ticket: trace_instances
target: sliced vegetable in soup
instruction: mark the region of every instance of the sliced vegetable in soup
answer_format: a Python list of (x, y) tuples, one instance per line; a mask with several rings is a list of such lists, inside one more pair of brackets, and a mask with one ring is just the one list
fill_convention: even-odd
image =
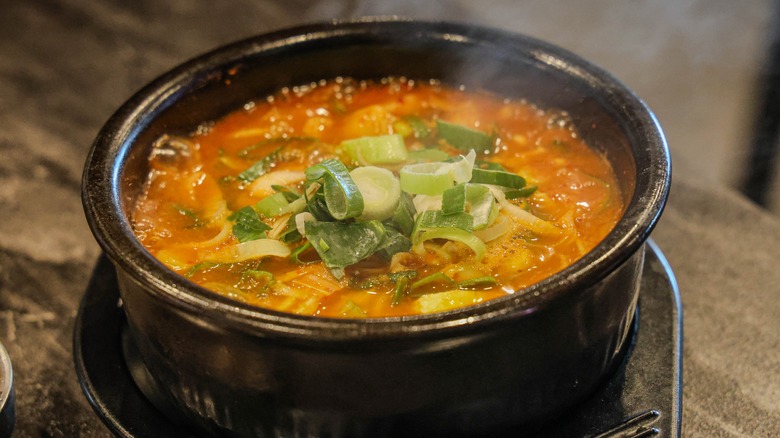
[(216, 293), (249, 304), (291, 313), (332, 317), (362, 318), (441, 312), (515, 293), (567, 267), (595, 246), (613, 228), (624, 209), (615, 176), (607, 160), (580, 140), (564, 113), (541, 110), (525, 102), (498, 98), (490, 94), (446, 87), (436, 81), (422, 82), (393, 77), (375, 82), (338, 78), (280, 91), (262, 101), (253, 102), (186, 137), (165, 135), (152, 146), (147, 184), (132, 213), (132, 227), (144, 246), (166, 266)]

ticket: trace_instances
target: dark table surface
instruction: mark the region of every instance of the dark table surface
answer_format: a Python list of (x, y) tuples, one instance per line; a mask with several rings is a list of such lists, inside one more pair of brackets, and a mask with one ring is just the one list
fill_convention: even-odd
[[(143, 84), (175, 65), (203, 51), (246, 36), (299, 23), (333, 18), (392, 12), (386, 8), (369, 8), (359, 1), (213, 2), (94, 2), (70, 3), (42, 1), (4, 2), (0, 9), (0, 262), (0, 339), (11, 355), (15, 371), (17, 398), (17, 424), (14, 437), (39, 437), (107, 436), (108, 431), (90, 408), (79, 387), (73, 366), (71, 342), (77, 307), (100, 251), (87, 227), (80, 204), (80, 176), (86, 153), (100, 126), (119, 105)], [(671, 200), (653, 237), (670, 262), (680, 286), (684, 311), (684, 379), (683, 436), (719, 437), (780, 436), (780, 268), (780, 221), (729, 189), (708, 183), (693, 171), (675, 169)], [(454, 2), (441, 18), (462, 20), (482, 2)], [(431, 7), (402, 2), (404, 15), (431, 18)], [(481, 16), (480, 24), (503, 25)]]

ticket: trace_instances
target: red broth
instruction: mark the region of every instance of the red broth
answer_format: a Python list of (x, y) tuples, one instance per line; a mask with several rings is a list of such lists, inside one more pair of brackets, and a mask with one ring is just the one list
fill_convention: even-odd
[[(624, 209), (613, 169), (605, 158), (588, 147), (572, 128), (565, 113), (543, 110), (523, 101), (505, 99), (489, 94), (399, 78), (370, 82), (339, 78), (282, 90), (266, 99), (252, 102), (213, 123), (205, 123), (189, 137), (163, 136), (153, 147), (145, 190), (132, 212), (132, 228), (145, 247), (170, 269), (219, 294), (259, 307), (300, 314), (352, 318), (394, 316), (446, 311), (515, 293), (567, 267), (595, 246), (614, 226)], [(318, 176), (311, 168), (324, 160), (343, 163), (347, 171), (360, 167), (384, 168), (402, 185), (402, 197), (416, 205), (417, 226), (409, 233), (387, 213), (401, 214), (395, 193), (369, 209), (375, 193), (359, 188), (364, 202), (363, 216), (376, 207), (380, 218), (371, 221), (362, 216), (336, 220), (319, 210), (340, 211), (339, 203), (328, 204), (324, 191), (332, 186), (333, 199), (353, 194), (334, 176)], [(470, 183), (469, 198), (461, 210), (451, 196), (442, 204), (441, 195), (417, 195), (406, 193), (410, 183), (399, 174), (427, 174), (412, 191), (427, 190), (440, 174), (455, 175), (453, 163), (463, 169), (475, 143), (473, 174), (503, 175), (488, 182), (517, 181), (512, 175), (524, 177), (525, 185), (504, 186)], [(361, 138), (380, 143), (377, 159), (374, 148), (351, 150), (343, 142)], [(405, 149), (393, 157), (382, 142), (391, 140)], [(396, 248), (381, 250), (390, 236), (397, 236)], [(419, 224), (421, 215), (433, 220), (432, 227)], [(453, 180), (446, 188), (461, 185), (462, 176)], [(471, 217), (471, 225), (450, 219)], [(343, 258), (360, 259), (344, 266)], [(263, 201), (272, 196), (277, 202)]]

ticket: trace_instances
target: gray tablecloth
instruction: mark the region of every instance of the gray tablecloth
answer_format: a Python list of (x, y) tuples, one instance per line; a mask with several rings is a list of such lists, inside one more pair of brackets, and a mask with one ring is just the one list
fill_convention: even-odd
[[(290, 0), (285, 2), (216, 2), (212, 3), (136, 1), (131, 3), (89, 2), (65, 4), (43, 1), (17, 2), (0, 6), (0, 339), (9, 351), (16, 371), (17, 421), (15, 436), (105, 436), (109, 434), (80, 392), (73, 366), (71, 348), (74, 317), (99, 250), (85, 223), (80, 202), (80, 175), (85, 155), (101, 124), (133, 91), (166, 69), (207, 49), (249, 35), (301, 22), (368, 13), (393, 13), (390, 7), (367, 8), (360, 2)], [(780, 275), (777, 259), (780, 254), (780, 222), (722, 185), (703, 183), (696, 174), (676, 171), (669, 205), (653, 237), (668, 258), (679, 282), (684, 308), (684, 383), (683, 422), (684, 436), (780, 436)], [(453, 2), (451, 7), (402, 2), (405, 15), (429, 17), (446, 10), (444, 18), (464, 20), (470, 10), (484, 3)]]

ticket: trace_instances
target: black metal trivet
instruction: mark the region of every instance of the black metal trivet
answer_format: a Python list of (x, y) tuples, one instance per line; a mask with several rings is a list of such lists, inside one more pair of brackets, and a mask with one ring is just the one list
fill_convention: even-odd
[[(681, 428), (682, 348), (682, 312), (679, 293), (672, 271), (658, 247), (650, 240), (641, 283), (638, 319), (630, 347), (623, 362), (601, 388), (585, 401), (532, 436), (541, 438), (588, 437), (608, 438), (679, 437)], [(127, 362), (123, 350), (132, 355), (128, 338), (124, 337), (125, 316), (120, 304), (115, 271), (106, 257), (101, 255), (95, 268), (80, 307), (74, 333), (74, 356), (79, 382), (93, 409), (114, 434), (121, 437), (179, 437), (194, 436), (186, 427), (170, 419), (154, 406), (139, 389), (133, 378), (143, 387), (143, 373), (136, 368), (132, 377), (128, 367), (137, 365), (131, 356)], [(527, 436), (527, 430), (519, 430), (511, 436)]]

